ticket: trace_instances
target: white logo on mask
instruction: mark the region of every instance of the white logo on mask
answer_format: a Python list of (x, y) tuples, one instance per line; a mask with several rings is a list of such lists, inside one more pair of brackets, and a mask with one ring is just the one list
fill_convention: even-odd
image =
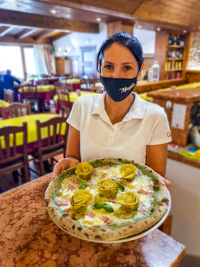
[(131, 84), (129, 87), (125, 87), (118, 89), (122, 91), (120, 92), (123, 93), (131, 90), (135, 85), (135, 83)]

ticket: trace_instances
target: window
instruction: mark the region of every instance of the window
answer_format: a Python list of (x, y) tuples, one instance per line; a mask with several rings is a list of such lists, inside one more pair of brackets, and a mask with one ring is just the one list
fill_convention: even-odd
[(5, 71), (9, 69), (12, 71), (12, 75), (17, 77), (18, 78), (22, 79), (24, 78), (22, 61), (21, 52), (21, 48), (18, 46), (6, 46), (1, 45), (0, 48), (0, 71), (1, 73), (5, 73)]
[(35, 62), (34, 51), (33, 47), (25, 47), (23, 48), (24, 50), (25, 63), (26, 73), (27, 79), (30, 79), (32, 75), (36, 75), (36, 66)]

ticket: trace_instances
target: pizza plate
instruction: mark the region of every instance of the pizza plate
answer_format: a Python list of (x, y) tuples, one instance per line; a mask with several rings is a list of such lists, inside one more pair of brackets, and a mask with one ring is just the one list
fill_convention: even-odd
[(170, 192), (167, 190), (168, 191), (169, 203), (167, 212), (164, 215), (158, 222), (151, 227), (146, 230), (142, 232), (126, 238), (115, 240), (90, 240), (82, 238), (67, 231), (60, 226), (52, 217), (50, 213), (49, 214), (51, 218), (58, 227), (67, 233), (75, 237), (89, 242), (102, 243), (120, 243), (132, 241), (143, 237), (156, 229), (165, 221), (170, 211), (171, 207), (171, 199)]

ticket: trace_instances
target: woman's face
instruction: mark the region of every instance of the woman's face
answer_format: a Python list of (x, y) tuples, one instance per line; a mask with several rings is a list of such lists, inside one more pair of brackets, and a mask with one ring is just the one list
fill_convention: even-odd
[(118, 43), (114, 43), (104, 51), (104, 54), (102, 62), (101, 71), (101, 76), (108, 78), (123, 78), (128, 79), (135, 78), (138, 72), (138, 66), (137, 62), (135, 58), (129, 49), (122, 45), (116, 44)]

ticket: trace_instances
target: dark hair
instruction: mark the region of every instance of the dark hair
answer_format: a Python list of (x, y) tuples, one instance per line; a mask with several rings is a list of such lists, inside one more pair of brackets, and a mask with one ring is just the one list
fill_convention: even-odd
[(6, 74), (9, 75), (11, 75), (11, 70), (6, 70)]
[(135, 58), (138, 64), (138, 71), (139, 71), (144, 60), (143, 57), (143, 52), (142, 47), (140, 43), (137, 38), (132, 35), (128, 33), (121, 32), (116, 34), (115, 34), (110, 37), (104, 41), (97, 55), (97, 71), (100, 72), (104, 53), (105, 50), (114, 43), (119, 43), (117, 44), (122, 45), (128, 48), (131, 52)]

